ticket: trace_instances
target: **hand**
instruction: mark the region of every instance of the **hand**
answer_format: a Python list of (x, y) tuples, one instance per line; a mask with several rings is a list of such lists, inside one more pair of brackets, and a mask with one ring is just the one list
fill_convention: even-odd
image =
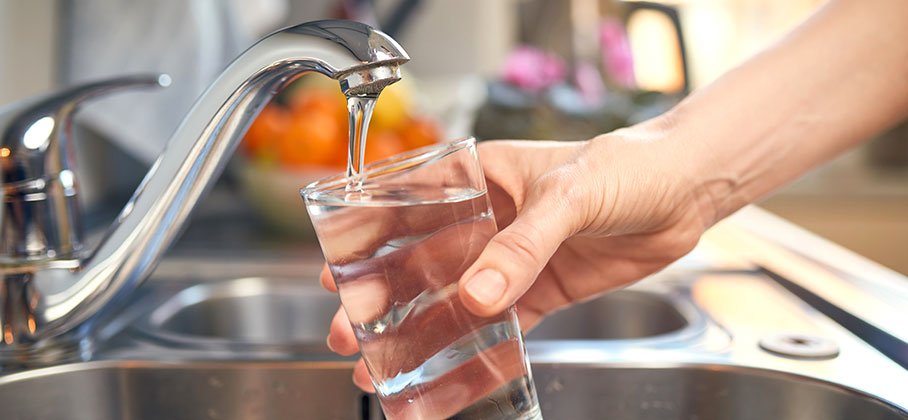
[(667, 140), (652, 141), (634, 136), (635, 132), (628, 131), (602, 136), (584, 143), (547, 143), (505, 142), (487, 143), (481, 150), (481, 157), (501, 230), (460, 280), (460, 296), (469, 309), (479, 315), (493, 315), (516, 303), (522, 328), (530, 329), (546, 314), (575, 302), (627, 285), (659, 270), (691, 250), (711, 220), (697, 200), (690, 178), (684, 176), (683, 163), (671, 147), (664, 147)]
[[(704, 230), (713, 222), (714, 214), (706, 195), (700, 194), (680, 149), (658, 130), (638, 128), (601, 136), (586, 142), (497, 141), (480, 144), (479, 152), (489, 186), (489, 194), (500, 230), (460, 280), (459, 294), (466, 307), (477, 315), (486, 316), (498, 313), (515, 303), (522, 328), (528, 331), (547, 314), (571, 304), (629, 284), (661, 269), (693, 248)], [(344, 355), (356, 354), (357, 345), (344, 311), (339, 310), (332, 323), (328, 343), (333, 350)], [(371, 391), (368, 375), (361, 361), (355, 370), (354, 381), (361, 387)], [(330, 290), (336, 290), (328, 270), (323, 270), (321, 283)]]

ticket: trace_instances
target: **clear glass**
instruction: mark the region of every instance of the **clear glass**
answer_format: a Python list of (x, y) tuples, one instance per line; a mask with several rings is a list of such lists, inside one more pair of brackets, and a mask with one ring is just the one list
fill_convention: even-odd
[(457, 295), (457, 282), (497, 231), (474, 139), (466, 139), (412, 151), (366, 166), (362, 192), (347, 192), (349, 180), (343, 174), (317, 181), (301, 191), (321, 245), (387, 419), (541, 419), (540, 410), (514, 308), (494, 317), (477, 317), (464, 308)]

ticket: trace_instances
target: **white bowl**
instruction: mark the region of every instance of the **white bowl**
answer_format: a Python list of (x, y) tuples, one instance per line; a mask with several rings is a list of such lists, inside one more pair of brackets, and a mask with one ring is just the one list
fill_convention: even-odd
[(315, 234), (299, 190), (314, 181), (341, 172), (338, 168), (315, 167), (296, 169), (283, 168), (279, 166), (259, 164), (248, 159), (236, 166), (242, 193), (270, 228), (281, 235), (293, 236), (308, 240), (316, 240)]

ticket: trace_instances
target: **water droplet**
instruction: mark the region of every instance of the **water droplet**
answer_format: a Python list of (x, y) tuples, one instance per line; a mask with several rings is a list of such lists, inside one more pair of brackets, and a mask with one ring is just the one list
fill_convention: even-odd
[(414, 401), (414, 399), (412, 398), (408, 398), (407, 401), (408, 404), (412, 404)]

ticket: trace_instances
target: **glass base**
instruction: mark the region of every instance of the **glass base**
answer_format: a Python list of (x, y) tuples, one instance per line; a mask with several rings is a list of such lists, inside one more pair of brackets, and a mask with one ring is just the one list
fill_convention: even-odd
[(457, 420), (493, 419), (500, 420), (542, 420), (541, 412), (536, 394), (533, 385), (529, 376), (524, 376), (508, 383), (479, 401), (461, 411), (448, 419)]

